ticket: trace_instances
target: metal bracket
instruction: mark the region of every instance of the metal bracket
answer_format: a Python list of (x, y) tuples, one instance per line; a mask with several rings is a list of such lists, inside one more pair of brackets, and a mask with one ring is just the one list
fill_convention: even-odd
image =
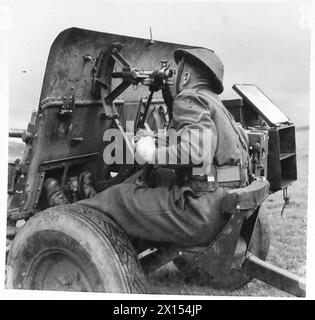
[(153, 252), (145, 256), (140, 259), (140, 263), (144, 274), (148, 274), (152, 272), (162, 266), (166, 263), (173, 260), (174, 259), (179, 256), (179, 249), (175, 247), (171, 246), (170, 247), (160, 248)]
[[(36, 192), (34, 197), (34, 201), (33, 208), (35, 211), (38, 207), (39, 199), (41, 194), (44, 181), (45, 177), (45, 172), (41, 172), (39, 175), (38, 183), (37, 185)], [(28, 208), (26, 207), (23, 209), (25, 210)]]
[(67, 117), (71, 115), (75, 108), (75, 103), (74, 88), (70, 88), (65, 94), (62, 99), (63, 100), (63, 104), (59, 109), (59, 116), (63, 117)]
[(196, 256), (184, 267), (182, 271), (186, 273), (192, 272), (197, 264), (200, 268), (204, 269), (215, 278), (224, 278), (226, 274), (228, 274), (230, 270), (240, 233), (241, 228), (245, 217), (245, 212), (241, 212), (232, 215), (228, 223), (223, 230), (211, 244), (202, 252)]
[(284, 202), (281, 212), (281, 216), (284, 220), (285, 217), (284, 216), (284, 211), (285, 207), (289, 204), (290, 196), (288, 196), (288, 187), (285, 187), (283, 190), (283, 198)]

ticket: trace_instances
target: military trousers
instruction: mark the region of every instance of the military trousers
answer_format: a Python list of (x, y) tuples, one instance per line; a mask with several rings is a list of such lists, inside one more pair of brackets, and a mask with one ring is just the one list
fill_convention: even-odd
[(79, 201), (77, 204), (91, 207), (100, 211), (115, 221), (130, 237), (155, 242), (171, 243), (180, 246), (196, 246), (208, 244), (225, 226), (228, 219), (221, 210), (223, 197), (228, 189), (224, 187), (219, 187), (215, 191), (211, 192), (204, 191), (199, 193), (194, 192), (189, 186), (181, 186), (164, 182), (157, 186), (152, 188), (135, 182), (139, 176), (139, 172), (127, 180), (123, 183), (109, 187), (92, 198)]

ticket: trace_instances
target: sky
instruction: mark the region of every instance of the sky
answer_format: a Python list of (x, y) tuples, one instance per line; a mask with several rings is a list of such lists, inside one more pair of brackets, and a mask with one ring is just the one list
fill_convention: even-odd
[(233, 98), (237, 96), (232, 89), (233, 83), (254, 83), (264, 92), (299, 126), (308, 126), (309, 102), (310, 36), (308, 9), (309, 1), (223, 1), (219, 2), (209, 1), (152, 1), (138, 2), (134, 1), (78, 0), (33, 0), (23, 1), (14, 0), (8, 1), (0, 0), (10, 6), (11, 23), (9, 35), (9, 127), (14, 128), (25, 128), (30, 118), (31, 110), (37, 109), (47, 59), (50, 47), (53, 41), (62, 30), (73, 26), (98, 31), (144, 38), (148, 38), (151, 25), (154, 40), (166, 41), (206, 47), (215, 50), (222, 60), (225, 68), (225, 90), (221, 96), (223, 98)]

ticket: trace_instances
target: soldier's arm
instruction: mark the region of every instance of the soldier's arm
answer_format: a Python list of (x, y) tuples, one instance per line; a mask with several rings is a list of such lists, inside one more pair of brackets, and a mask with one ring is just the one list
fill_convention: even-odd
[[(191, 165), (196, 166), (200, 165), (211, 164), (216, 149), (217, 141), (217, 134), (215, 125), (212, 118), (212, 112), (211, 105), (208, 105), (206, 101), (193, 92), (187, 92), (178, 96), (177, 96), (173, 104), (173, 120), (176, 124), (176, 131), (168, 131), (171, 140), (168, 146), (159, 146), (155, 152), (155, 163), (165, 165), (176, 165), (180, 166), (185, 165)], [(175, 141), (174, 135), (179, 137), (178, 141)]]

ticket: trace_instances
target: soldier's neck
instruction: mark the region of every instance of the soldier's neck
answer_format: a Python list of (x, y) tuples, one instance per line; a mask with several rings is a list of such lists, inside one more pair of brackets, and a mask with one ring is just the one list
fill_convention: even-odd
[(200, 79), (190, 84), (189, 89), (200, 89), (202, 88), (207, 89), (213, 91), (212, 88), (212, 87), (208, 80), (202, 79)]

